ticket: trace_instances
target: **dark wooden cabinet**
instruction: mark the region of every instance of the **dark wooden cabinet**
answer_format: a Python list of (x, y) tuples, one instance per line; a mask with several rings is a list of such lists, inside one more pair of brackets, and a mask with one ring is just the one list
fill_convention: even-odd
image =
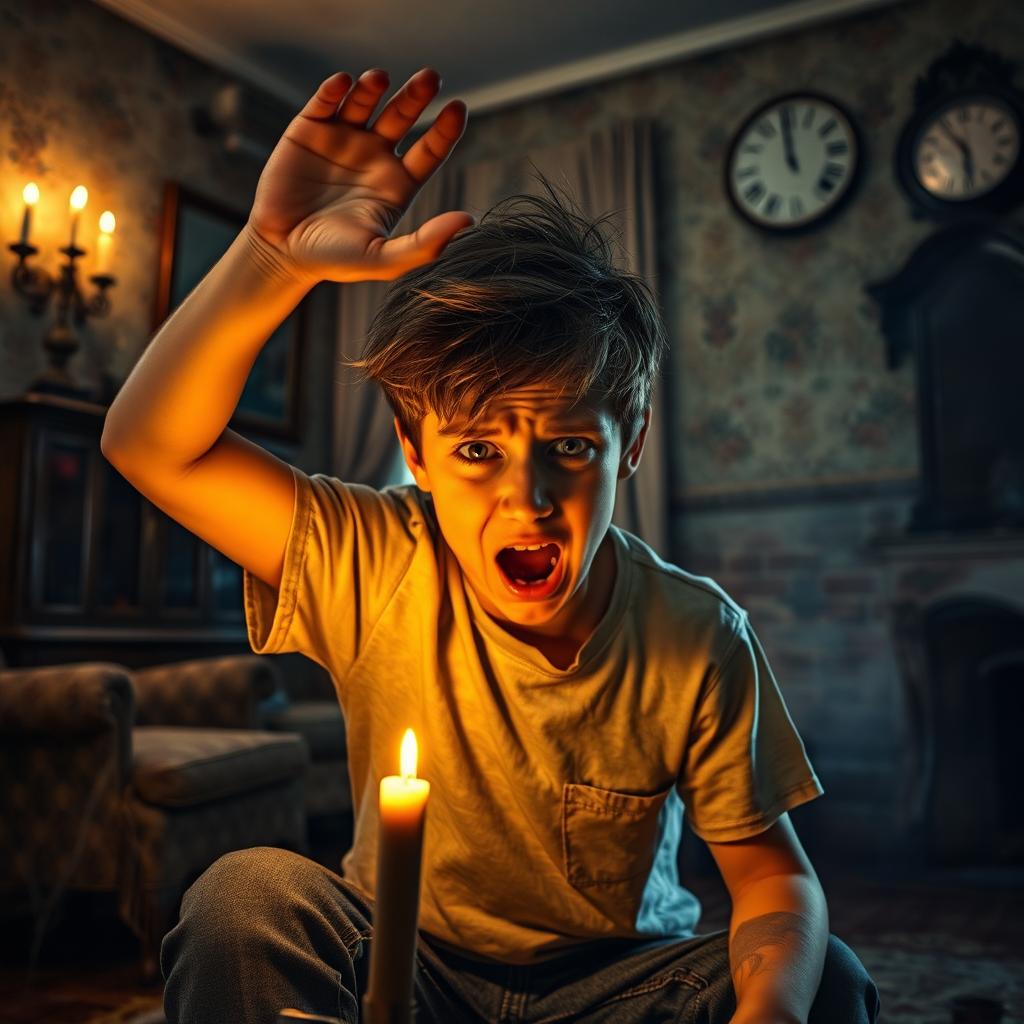
[(172, 520), (135, 490), (100, 453), (105, 407), (54, 395), (30, 393), (0, 402), (0, 649), (9, 666), (23, 666), (107, 659), (135, 667), (193, 657), (249, 651), (243, 618), (241, 568)]

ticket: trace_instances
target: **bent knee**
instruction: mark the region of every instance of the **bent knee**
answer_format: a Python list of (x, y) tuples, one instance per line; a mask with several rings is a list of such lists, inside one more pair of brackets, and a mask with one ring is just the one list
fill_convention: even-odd
[(298, 882), (298, 877), (308, 872), (309, 861), (290, 851), (271, 847), (255, 847), (230, 852), (221, 856), (198, 877), (184, 894), (181, 906), (181, 917), (193, 916), (244, 927), (277, 903), (273, 897), (281, 888)]
[(855, 952), (838, 937), (830, 933), (821, 981), (810, 1017), (812, 1024), (870, 1024), (877, 1019), (880, 1007), (880, 1001), (878, 989)]

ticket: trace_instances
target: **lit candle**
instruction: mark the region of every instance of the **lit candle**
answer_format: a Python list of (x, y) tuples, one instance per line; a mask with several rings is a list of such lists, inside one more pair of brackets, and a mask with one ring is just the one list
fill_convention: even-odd
[(112, 243), (112, 235), (115, 228), (115, 217), (111, 211), (104, 211), (101, 215), (99, 221), (99, 233), (96, 244), (97, 258), (95, 274), (107, 274), (110, 263), (110, 251)]
[(383, 777), (380, 786), (377, 876), (368, 990), (363, 1001), (363, 1020), (368, 1024), (409, 1024), (411, 1013), (414, 962), (418, 916), (422, 844), (429, 782), (416, 778), (417, 746), (414, 732), (410, 729), (404, 734), (400, 755), (401, 775)]
[(39, 191), (38, 186), (33, 182), (26, 184), (23, 190), (23, 198), (25, 205), (21, 227), (20, 244), (28, 244), (29, 235), (31, 226), (31, 211), (33, 206), (38, 202), (39, 196)]
[(70, 208), (71, 226), (70, 247), (74, 247), (76, 242), (76, 236), (81, 209), (86, 205), (88, 197), (88, 191), (84, 186), (79, 185), (72, 191), (69, 204)]

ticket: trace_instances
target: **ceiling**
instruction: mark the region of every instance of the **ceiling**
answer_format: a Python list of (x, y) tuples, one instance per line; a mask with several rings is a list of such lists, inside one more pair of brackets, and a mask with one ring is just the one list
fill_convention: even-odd
[(420, 121), (430, 121), (444, 103), (457, 96), (478, 113), (675, 60), (887, 4), (898, 0), (508, 0), (502, 3), (473, 0), (447, 0), (432, 4), (417, 0), (290, 0), (95, 0), (104, 7), (199, 58), (271, 93), (293, 109), (302, 105), (322, 80), (338, 69), (358, 74), (369, 67), (385, 67), (395, 88), (426, 63), (443, 74), (442, 92)]

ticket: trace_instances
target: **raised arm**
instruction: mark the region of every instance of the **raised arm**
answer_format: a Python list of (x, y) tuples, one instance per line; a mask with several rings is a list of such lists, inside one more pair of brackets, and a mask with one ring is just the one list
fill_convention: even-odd
[(255, 360), (269, 337), (318, 281), (389, 280), (436, 258), (456, 233), (474, 223), (470, 214), (455, 210), (432, 218), (414, 233), (391, 235), (423, 184), (444, 163), (466, 127), (466, 107), (458, 100), (445, 105), (429, 129), (400, 159), (394, 149), (441, 87), (438, 72), (424, 67), (393, 96), (370, 127), (366, 124), (389, 84), (385, 71), (366, 71), (354, 84), (347, 72), (330, 75), (286, 129), (261, 174), (249, 219), (228, 250), (160, 328), (109, 408), (101, 441), (102, 454), (142, 493), (175, 520), (269, 584), (278, 587), (294, 508), (292, 469), (227, 427)]

